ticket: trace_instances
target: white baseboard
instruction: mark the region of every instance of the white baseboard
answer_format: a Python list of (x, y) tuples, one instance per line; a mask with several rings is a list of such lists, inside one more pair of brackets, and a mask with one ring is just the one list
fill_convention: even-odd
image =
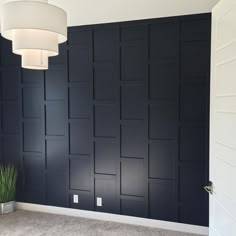
[(141, 226), (157, 228), (166, 230), (177, 231), (186, 233), (190, 233), (200, 235), (208, 235), (209, 231), (208, 227), (205, 227), (185, 224), (162, 221), (143, 218), (134, 217), (128, 216), (97, 212), (93, 211), (88, 211), (66, 208), (56, 207), (41, 205), (22, 203), (18, 202), (15, 207), (20, 210), (33, 211), (47, 213), (62, 215), (77, 217), (81, 217), (91, 219), (115, 222)]

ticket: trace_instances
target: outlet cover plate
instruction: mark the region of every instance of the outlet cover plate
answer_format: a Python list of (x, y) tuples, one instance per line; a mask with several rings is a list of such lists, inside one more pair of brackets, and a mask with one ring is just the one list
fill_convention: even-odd
[(98, 207), (102, 207), (102, 198), (101, 197), (97, 197), (97, 205)]
[(79, 196), (75, 194), (73, 196), (73, 203), (78, 204), (79, 202)]

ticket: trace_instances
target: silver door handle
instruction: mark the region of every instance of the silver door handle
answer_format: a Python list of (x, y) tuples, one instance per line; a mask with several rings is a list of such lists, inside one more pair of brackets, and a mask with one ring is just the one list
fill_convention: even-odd
[(210, 181), (208, 186), (205, 186), (204, 188), (206, 191), (207, 192), (212, 195), (213, 195), (213, 183)]

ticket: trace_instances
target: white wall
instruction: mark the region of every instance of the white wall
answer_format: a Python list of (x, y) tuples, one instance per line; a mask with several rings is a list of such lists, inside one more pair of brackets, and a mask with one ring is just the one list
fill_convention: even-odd
[[(202, 13), (210, 12), (212, 8), (219, 0), (50, 0), (48, 2), (59, 6), (66, 10), (68, 14), (68, 25), (71, 26), (93, 24), (123, 21), (143, 19), (171, 16), (191, 14)], [(0, 0), (0, 4), (1, 3), (14, 0)]]
[(63, 8), (68, 12), (68, 23), (70, 26), (77, 25), (95, 24), (100, 23), (113, 22), (143, 19), (162, 17), (180, 15), (201, 13), (210, 12), (212, 8), (219, 0), (49, 0), (49, 2), (54, 3)]

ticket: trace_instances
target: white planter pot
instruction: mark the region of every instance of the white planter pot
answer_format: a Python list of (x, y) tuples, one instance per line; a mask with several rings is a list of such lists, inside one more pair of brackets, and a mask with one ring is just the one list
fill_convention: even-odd
[(0, 215), (6, 214), (14, 212), (16, 208), (15, 207), (16, 203), (15, 205), (15, 201), (10, 201), (12, 202), (2, 203), (0, 205)]

